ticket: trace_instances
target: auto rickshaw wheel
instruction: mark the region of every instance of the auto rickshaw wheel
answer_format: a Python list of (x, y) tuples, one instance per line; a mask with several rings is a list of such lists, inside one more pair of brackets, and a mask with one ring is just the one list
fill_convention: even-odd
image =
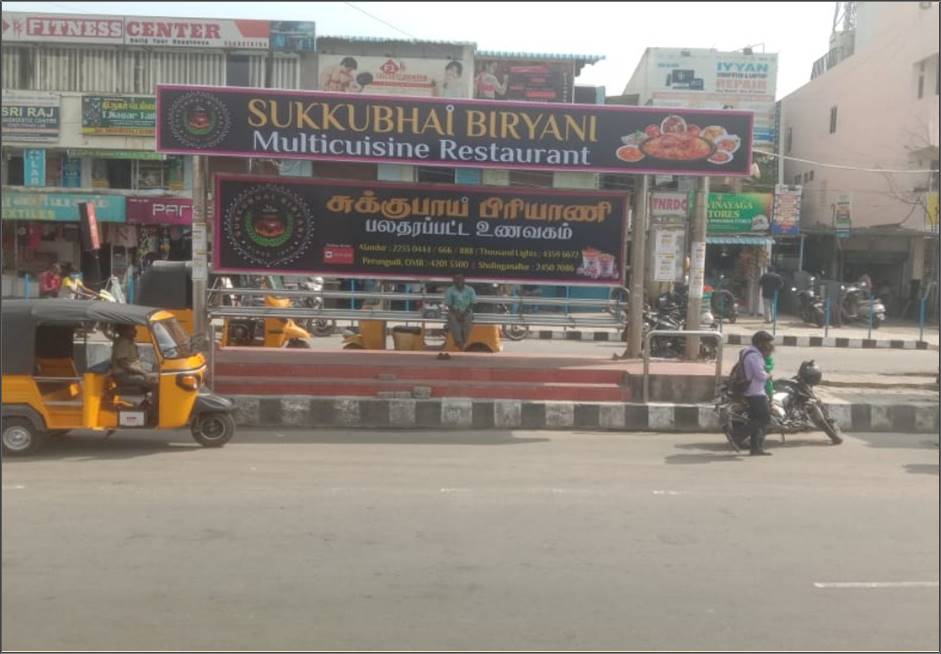
[(222, 447), (231, 439), (235, 431), (235, 422), (231, 414), (218, 412), (198, 414), (193, 420), (191, 427), (191, 433), (195, 441), (205, 447)]
[(2, 426), (0, 426), (3, 454), (18, 456), (31, 454), (39, 450), (45, 442), (47, 434), (42, 431), (36, 430), (32, 422), (24, 418), (14, 417), (2, 418)]

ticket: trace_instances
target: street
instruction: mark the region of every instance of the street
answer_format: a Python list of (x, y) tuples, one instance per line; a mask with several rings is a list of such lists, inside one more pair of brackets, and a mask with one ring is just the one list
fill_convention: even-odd
[(223, 450), (200, 449), (184, 433), (87, 436), (56, 440), (37, 458), (3, 461), (3, 649), (697, 649), (818, 650), (935, 649), (938, 645), (938, 439), (931, 435), (860, 434), (833, 448), (820, 433), (769, 440), (772, 458), (737, 456), (717, 434), (502, 432), (242, 432)]

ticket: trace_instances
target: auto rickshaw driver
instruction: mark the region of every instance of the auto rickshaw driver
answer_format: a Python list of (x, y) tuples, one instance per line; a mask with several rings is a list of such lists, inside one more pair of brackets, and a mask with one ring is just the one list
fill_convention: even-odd
[(136, 335), (136, 329), (134, 325), (124, 324), (115, 324), (114, 329), (117, 336), (113, 345), (111, 360), (112, 375), (119, 386), (136, 386), (143, 387), (149, 392), (156, 388), (159, 380), (156, 374), (146, 372), (141, 364), (141, 359), (139, 349), (135, 341)]

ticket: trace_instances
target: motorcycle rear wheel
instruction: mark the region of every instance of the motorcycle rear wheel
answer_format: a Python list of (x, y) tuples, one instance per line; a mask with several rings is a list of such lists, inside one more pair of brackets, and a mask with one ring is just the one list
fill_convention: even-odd
[(820, 429), (824, 431), (834, 445), (838, 445), (843, 442), (838, 425), (829, 417), (824, 407), (820, 404), (813, 404), (808, 410), (808, 414), (815, 425)]

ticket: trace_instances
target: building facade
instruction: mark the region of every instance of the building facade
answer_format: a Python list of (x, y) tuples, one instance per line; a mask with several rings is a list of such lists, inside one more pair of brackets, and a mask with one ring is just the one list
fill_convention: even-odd
[(838, 279), (854, 280), (864, 273), (869, 274), (892, 315), (915, 315), (914, 300), (930, 280), (938, 281), (937, 226), (939, 87), (939, 58), (938, 2), (861, 2), (855, 3), (854, 39), (841, 32), (844, 42), (852, 42), (852, 48), (842, 48), (840, 57), (830, 56), (815, 67), (812, 80), (782, 100), (782, 150), (785, 157), (784, 182), (802, 185), (801, 231), (807, 235), (804, 270)]

